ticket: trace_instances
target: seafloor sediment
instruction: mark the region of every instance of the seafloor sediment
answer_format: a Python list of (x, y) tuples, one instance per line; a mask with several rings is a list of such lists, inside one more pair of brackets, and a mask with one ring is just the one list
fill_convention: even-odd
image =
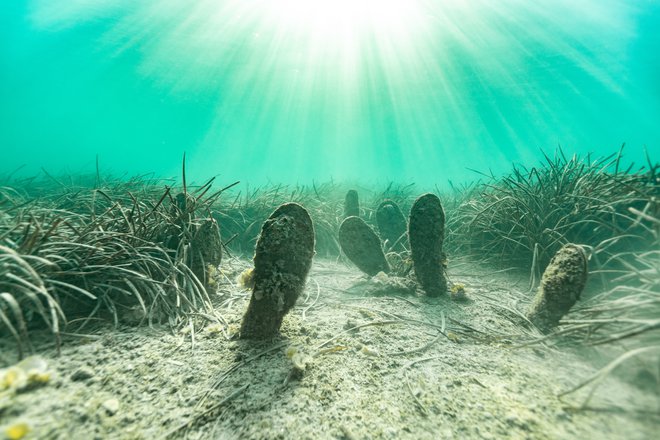
[[(61, 356), (57, 356), (49, 333), (32, 333), (36, 348), (47, 361), (52, 375), (49, 382), (22, 392), (0, 406), (0, 425), (24, 423), (30, 428), (29, 438), (150, 439), (158, 438), (341, 439), (385, 438), (390, 439), (473, 439), (495, 438), (546, 439), (603, 438), (647, 439), (655, 436), (660, 425), (657, 396), (610, 376), (599, 386), (587, 409), (576, 410), (586, 395), (577, 393), (559, 399), (558, 395), (593, 374), (603, 364), (568, 349), (560, 351), (543, 346), (517, 348), (512, 341), (528, 330), (516, 314), (524, 288), (515, 276), (493, 273), (465, 261), (452, 260), (449, 269), (453, 282), (465, 284), (469, 300), (455, 303), (446, 297), (430, 298), (421, 295), (383, 294), (382, 277), (370, 281), (342, 262), (315, 259), (306, 289), (293, 310), (285, 317), (280, 337), (264, 342), (233, 340), (250, 296), (233, 281), (249, 262), (228, 258), (223, 264), (222, 281), (213, 299), (217, 316), (227, 321), (229, 332), (224, 332), (225, 325), (210, 316), (199, 316), (195, 324), (173, 333), (168, 325), (129, 327), (104, 324), (86, 330), (87, 335), (65, 336)], [(13, 364), (16, 354), (9, 340), (0, 341), (0, 365)], [(296, 353), (302, 365), (291, 361)]]

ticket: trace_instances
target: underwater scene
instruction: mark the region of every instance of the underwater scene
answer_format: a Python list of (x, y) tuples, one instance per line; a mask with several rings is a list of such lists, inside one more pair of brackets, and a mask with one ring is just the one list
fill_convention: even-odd
[(0, 4), (0, 439), (652, 439), (660, 432), (660, 31), (660, 0), (333, 0), (12, 0)]

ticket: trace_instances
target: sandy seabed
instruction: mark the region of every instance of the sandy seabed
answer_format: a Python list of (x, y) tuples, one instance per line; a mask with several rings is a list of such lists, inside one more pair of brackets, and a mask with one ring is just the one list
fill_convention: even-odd
[[(612, 375), (601, 383), (587, 409), (578, 409), (589, 389), (561, 398), (557, 396), (594, 374), (605, 362), (588, 360), (586, 353), (537, 345), (518, 349), (514, 340), (529, 331), (514, 312), (522, 307), (518, 301), (526, 287), (518, 278), (463, 262), (452, 263), (449, 269), (453, 282), (465, 284), (469, 300), (461, 302), (391, 291), (339, 261), (315, 260), (305, 293), (285, 319), (280, 337), (266, 343), (233, 339), (250, 296), (233, 282), (250, 261), (235, 259), (223, 265), (223, 279), (216, 297), (216, 312), (224, 322), (200, 315), (194, 328), (187, 326), (173, 332), (170, 325), (136, 326), (100, 324), (82, 331), (87, 335), (65, 336), (60, 357), (56, 355), (50, 333), (33, 333), (36, 349), (48, 362), (52, 377), (45, 385), (28, 389), (0, 403), (0, 426), (25, 422), (31, 431), (23, 438), (66, 439), (158, 439), (163, 438), (216, 439), (469, 439), (508, 438), (519, 439), (651, 439), (660, 431), (660, 402), (657, 389), (642, 390)], [(16, 352), (8, 337), (0, 343), (0, 368), (15, 363)], [(294, 368), (293, 358), (305, 370)]]

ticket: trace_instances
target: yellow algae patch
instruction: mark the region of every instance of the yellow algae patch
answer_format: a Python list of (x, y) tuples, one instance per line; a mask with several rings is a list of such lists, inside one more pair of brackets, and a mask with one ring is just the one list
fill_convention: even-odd
[(251, 289), (254, 285), (254, 268), (250, 268), (243, 271), (238, 277), (237, 281), (239, 286), (246, 289)]
[(14, 365), (0, 370), (0, 391), (10, 390), (17, 391), (32, 385), (46, 383), (50, 380), (51, 374), (47, 369), (47, 362), (43, 358), (36, 356), (31, 356)]
[(30, 428), (28, 424), (24, 422), (18, 422), (20, 423), (15, 423), (4, 428), (4, 432), (5, 436), (8, 440), (19, 440), (23, 438), (30, 432)]

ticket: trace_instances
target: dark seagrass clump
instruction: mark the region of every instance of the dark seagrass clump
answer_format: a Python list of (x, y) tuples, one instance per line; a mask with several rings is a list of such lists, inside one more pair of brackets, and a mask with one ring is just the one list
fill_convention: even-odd
[(204, 206), (204, 202), (199, 200), (189, 193), (180, 192), (170, 199), (169, 215), (164, 223), (158, 240), (170, 251), (173, 256), (177, 255), (181, 256), (186, 264), (204, 286), (209, 287), (214, 283), (210, 272), (220, 265), (222, 258), (222, 243), (219, 225), (213, 217), (196, 218), (196, 212), (199, 208)]
[(389, 272), (390, 268), (384, 255), (378, 235), (359, 217), (352, 216), (345, 219), (340, 226), (339, 231), (339, 241), (341, 248), (344, 253), (357, 267), (368, 275), (373, 276), (382, 271)]
[(352, 216), (360, 217), (359, 201), (358, 194), (356, 190), (349, 190), (345, 196), (344, 209), (344, 218)]
[(444, 266), (443, 242), (444, 238), (445, 215), (439, 198), (435, 194), (428, 193), (419, 197), (412, 206), (409, 219), (408, 233), (415, 275), (423, 290), (430, 296), (437, 296), (443, 294), (447, 291), (447, 283)]
[(587, 278), (587, 258), (583, 248), (574, 244), (566, 244), (553, 257), (543, 274), (540, 286), (534, 299), (527, 312), (527, 318), (545, 334), (557, 326), (561, 318), (567, 313), (580, 297), (581, 293), (585, 286)]
[(312, 221), (306, 209), (295, 203), (287, 203), (278, 207), (263, 224), (255, 249), (252, 294), (248, 308), (244, 316), (239, 337), (246, 339), (266, 339), (277, 335), (284, 316), (294, 305), (298, 297), (304, 289), (314, 253), (315, 237)]
[(384, 200), (378, 207), (376, 211), (376, 220), (380, 236), (387, 250), (400, 251), (404, 251), (404, 243), (407, 226), (406, 218), (398, 205), (393, 200)]
[(190, 226), (194, 218), (195, 204), (195, 198), (188, 193), (181, 192), (170, 198), (169, 215), (165, 219), (161, 232), (157, 240), (163, 244), (166, 249), (176, 252), (182, 242), (185, 244), (190, 240), (185, 238), (191, 236)]

